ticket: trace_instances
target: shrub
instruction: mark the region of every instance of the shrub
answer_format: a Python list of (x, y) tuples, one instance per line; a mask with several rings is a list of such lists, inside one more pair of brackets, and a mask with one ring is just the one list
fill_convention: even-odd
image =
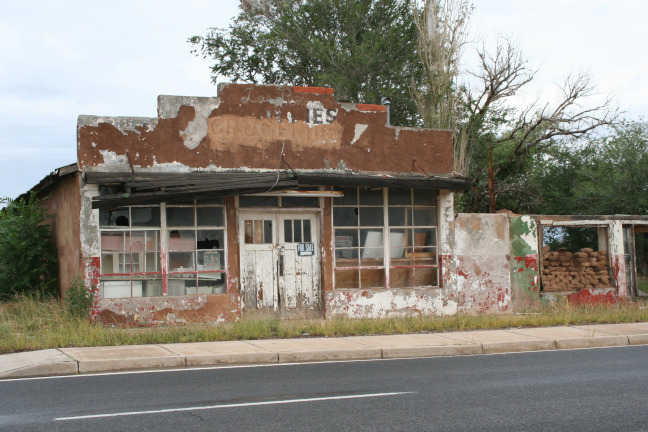
[(81, 277), (77, 275), (73, 279), (72, 284), (66, 292), (64, 299), (65, 307), (71, 315), (78, 317), (88, 317), (92, 308), (97, 289), (96, 285), (92, 284), (86, 287), (85, 283)]
[(0, 298), (6, 298), (14, 294), (26, 293), (36, 291), (43, 294), (57, 295), (57, 267), (56, 252), (53, 245), (50, 227), (47, 222), (52, 217), (47, 215), (42, 203), (32, 192), (27, 199), (12, 200), (8, 198), (0, 198), (0, 204), (7, 204), (5, 208), (0, 211)]

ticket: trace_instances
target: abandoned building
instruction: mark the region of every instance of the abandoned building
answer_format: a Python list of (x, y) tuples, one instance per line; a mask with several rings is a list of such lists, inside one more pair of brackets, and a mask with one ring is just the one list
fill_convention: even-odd
[[(412, 314), (498, 313), (527, 310), (545, 299), (563, 295), (571, 301), (617, 301), (648, 293), (638, 289), (633, 237), (647, 232), (648, 217), (598, 217), (586, 218), (500, 214), (454, 214), (454, 194), (469, 189), (470, 181), (453, 174), (452, 132), (388, 126), (385, 106), (338, 103), (330, 88), (257, 85), (220, 84), (217, 97), (159, 96), (157, 118), (80, 116), (78, 120), (78, 161), (55, 171), (34, 188), (47, 198), (60, 265), (59, 278), (63, 292), (76, 274), (100, 288), (94, 313), (106, 323), (141, 322), (224, 321), (252, 311), (270, 312), (285, 317), (385, 317)], [(554, 250), (543, 244), (543, 230), (560, 226), (593, 228), (596, 232), (597, 246), (576, 251)]]

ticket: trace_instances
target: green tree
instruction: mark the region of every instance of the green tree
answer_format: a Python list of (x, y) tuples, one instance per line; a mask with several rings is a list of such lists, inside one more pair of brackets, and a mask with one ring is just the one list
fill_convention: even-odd
[(195, 52), (215, 61), (212, 70), (212, 80), (229, 79), (237, 82), (325, 86), (333, 87), (338, 101), (379, 104), (382, 96), (390, 98), (392, 124), (413, 126), (418, 120), (417, 108), (410, 94), (411, 85), (420, 81), (422, 68), (417, 55), (417, 31), (408, 0), (242, 0), (240, 13), (226, 29), (213, 28), (204, 36), (195, 36), (189, 39)]
[(57, 262), (49, 224), (47, 222), (50, 218), (46, 213), (41, 201), (32, 193), (29, 197), (16, 200), (12, 200), (8, 198), (0, 198), (0, 204), (6, 204), (5, 208), (0, 211), (0, 297), (5, 297), (17, 293), (26, 293), (36, 291), (47, 294), (57, 295)]
[(526, 182), (523, 176), (532, 165), (533, 157), (569, 137), (581, 137), (591, 131), (611, 124), (619, 115), (610, 98), (597, 102), (590, 77), (586, 74), (572, 74), (565, 80), (553, 102), (540, 100), (525, 106), (514, 104), (515, 98), (524, 92), (535, 76), (535, 72), (524, 57), (519, 46), (507, 38), (500, 38), (493, 50), (487, 50), (484, 44), (476, 48), (479, 64), (475, 70), (460, 69), (460, 60), (473, 4), (467, 0), (415, 0), (415, 18), (419, 32), (419, 50), (424, 68), (424, 85), (416, 87), (413, 91), (426, 127), (453, 129), (455, 140), (455, 171), (474, 180), (472, 190), (458, 200), (459, 208), (466, 211), (495, 211), (498, 200), (501, 209), (503, 196), (525, 195)]
[(535, 164), (528, 178), (538, 192), (539, 201), (533, 205), (522, 202), (523, 206), (536, 213), (555, 214), (615, 214), (648, 215), (648, 122), (624, 120), (613, 126), (608, 135), (565, 142), (535, 160)]

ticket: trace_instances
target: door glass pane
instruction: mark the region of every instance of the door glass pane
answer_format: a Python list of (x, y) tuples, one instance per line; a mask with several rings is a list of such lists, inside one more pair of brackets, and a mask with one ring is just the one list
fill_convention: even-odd
[(302, 230), (301, 232), (302, 225), (301, 220), (297, 219), (293, 221), (294, 225), (294, 242), (297, 243), (301, 243), (302, 241)]
[(288, 243), (292, 243), (293, 242), (293, 238), (292, 233), (293, 233), (292, 226), (292, 220), (284, 220), (284, 242)]
[(245, 244), (272, 244), (272, 221), (268, 220), (245, 220)]
[(264, 241), (262, 241), (266, 244), (272, 244), (272, 221), (267, 220), (263, 222), (264, 226)]
[(304, 242), (308, 243), (312, 242), (311, 231), (311, 227), (310, 220), (306, 219), (303, 222)]

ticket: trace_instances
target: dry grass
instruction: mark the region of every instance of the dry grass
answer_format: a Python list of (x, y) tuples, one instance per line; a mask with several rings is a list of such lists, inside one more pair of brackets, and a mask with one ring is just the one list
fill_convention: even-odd
[(383, 319), (370, 319), (282, 320), (278, 318), (247, 316), (236, 322), (216, 325), (210, 324), (192, 324), (145, 328), (104, 327), (70, 315), (58, 300), (27, 297), (16, 297), (11, 301), (0, 304), (0, 354), (24, 351), (66, 347), (192, 342), (321, 336), (329, 337), (359, 335), (452, 331), (601, 323), (620, 323), (648, 321), (648, 308), (641, 304), (633, 303), (610, 306), (575, 306), (563, 305), (547, 307), (537, 313), (508, 315), (483, 315), (477, 316), (460, 314), (448, 317), (425, 317), (421, 316)]

